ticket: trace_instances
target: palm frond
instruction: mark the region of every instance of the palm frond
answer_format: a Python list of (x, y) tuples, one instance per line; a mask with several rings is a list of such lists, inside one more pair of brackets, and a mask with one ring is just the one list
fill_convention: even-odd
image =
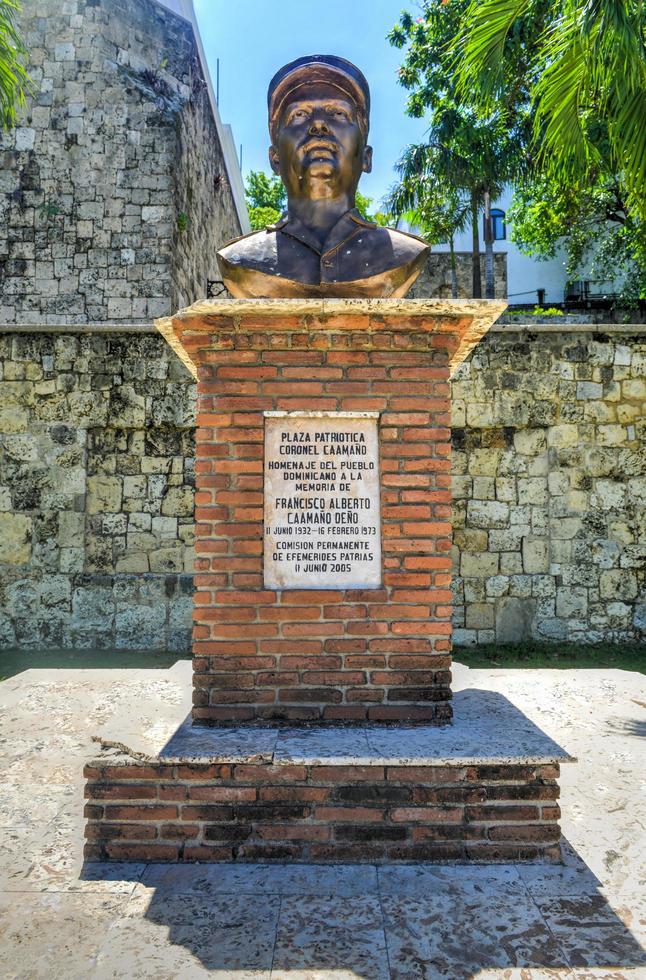
[(633, 0), (567, 0), (562, 17), (554, 21), (544, 36), (536, 60), (542, 68), (532, 94), (535, 113), (534, 133), (539, 159), (548, 170), (570, 175), (587, 173), (602, 162), (600, 149), (595, 134), (599, 120), (603, 122), (609, 143), (605, 163), (622, 176), (631, 205), (643, 216), (646, 212), (646, 128), (643, 121), (646, 102), (646, 51), (643, 40), (645, 22), (644, 7)]
[(622, 174), (627, 191), (627, 204), (641, 219), (646, 220), (646, 127), (644, 121), (644, 88), (634, 91), (613, 103), (613, 109), (609, 123), (609, 130), (611, 141), (611, 147), (617, 171)]
[(545, 162), (558, 161), (560, 166), (570, 170), (586, 170), (592, 150), (586, 138), (584, 119), (588, 61), (581, 39), (577, 19), (573, 17), (568, 21), (562, 18), (552, 24), (544, 36), (541, 47), (537, 55), (537, 62), (545, 66), (534, 88), (533, 99), (535, 110), (534, 135), (541, 160)]
[(26, 53), (16, 25), (16, 18), (20, 8), (15, 0), (0, 0), (0, 129), (14, 126), (17, 119), (16, 107), (24, 105), (24, 93), (30, 80), (24, 65)]
[(530, 0), (473, 0), (465, 13), (465, 29), (452, 45), (458, 92), (465, 96), (472, 93), (475, 88), (483, 98), (485, 104), (499, 92), (503, 79), (504, 49), (506, 40), (515, 21), (526, 13), (531, 4)]

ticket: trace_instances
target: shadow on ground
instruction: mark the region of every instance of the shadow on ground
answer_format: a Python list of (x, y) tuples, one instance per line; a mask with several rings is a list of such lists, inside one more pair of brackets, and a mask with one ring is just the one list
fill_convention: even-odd
[[(127, 964), (127, 975), (168, 977), (214, 973), (232, 980), (253, 975), (288, 980), (407, 980), (411, 978), (458, 980), (522, 971), (523, 980), (554, 975), (581, 978), (583, 971), (646, 967), (646, 955), (630, 930), (630, 912), (609, 905), (598, 878), (567, 842), (563, 842), (564, 865), (291, 865), (257, 864), (150, 865), (131, 879), (139, 882), (124, 913), (112, 927), (98, 962)], [(329, 758), (409, 760), (464, 755), (474, 760), (514, 756), (568, 758), (561, 747), (501, 692), (470, 687), (455, 694), (455, 724), (444, 728), (363, 726), (359, 728), (212, 729), (190, 725), (190, 715), (159, 751), (166, 761), (199, 757), (212, 759), (259, 751), (260, 744), (271, 761), (298, 763)], [(97, 875), (97, 864), (87, 864), (83, 874)], [(127, 866), (120, 865), (118, 875), (128, 877)]]
[[(391, 980), (418, 978), (457, 980), (480, 977), (488, 971), (530, 970), (522, 978), (547, 975), (581, 977), (581, 970), (646, 968), (646, 955), (618, 913), (606, 901), (596, 877), (565, 841), (565, 865), (434, 866), (196, 865), (152, 865), (132, 877), (139, 883), (124, 915), (113, 926), (97, 964), (120, 963), (121, 976), (191, 976), (214, 971), (232, 980), (250, 975), (280, 978)], [(95, 875), (97, 865), (85, 865), (84, 874)], [(114, 874), (121, 879), (127, 875), (122, 864)]]
[(641, 719), (609, 719), (608, 723), (608, 727), (617, 733), (631, 737), (640, 738), (646, 738), (646, 720)]

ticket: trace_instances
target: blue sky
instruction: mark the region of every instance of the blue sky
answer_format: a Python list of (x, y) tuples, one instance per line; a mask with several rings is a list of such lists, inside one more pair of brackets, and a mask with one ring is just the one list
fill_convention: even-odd
[(351, 60), (364, 72), (370, 85), (372, 102), (370, 142), (374, 148), (373, 173), (363, 176), (359, 189), (377, 203), (395, 180), (394, 165), (406, 144), (422, 140), (426, 129), (425, 121), (408, 118), (404, 112), (406, 93), (396, 80), (403, 53), (389, 45), (385, 35), (398, 20), (402, 9), (415, 10), (415, 0), (325, 0), (324, 4), (303, 0), (237, 0), (193, 0), (210, 69), (215, 86), (216, 58), (220, 58), (220, 108), (222, 119), (232, 125), (236, 144), (243, 146), (243, 173), (253, 170), (268, 170), (266, 96), (268, 82), (276, 70), (289, 61), (306, 54), (335, 54)]

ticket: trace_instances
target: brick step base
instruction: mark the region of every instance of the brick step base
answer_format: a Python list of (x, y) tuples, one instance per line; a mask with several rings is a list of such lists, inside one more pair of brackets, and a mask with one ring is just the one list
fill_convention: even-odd
[(165, 761), (144, 764), (129, 757), (86, 765), (86, 860), (162, 862), (463, 862), (560, 861), (558, 762), (500, 764), (483, 758), (476, 763), (391, 765), (385, 760), (371, 764), (278, 763), (236, 756), (230, 761)]

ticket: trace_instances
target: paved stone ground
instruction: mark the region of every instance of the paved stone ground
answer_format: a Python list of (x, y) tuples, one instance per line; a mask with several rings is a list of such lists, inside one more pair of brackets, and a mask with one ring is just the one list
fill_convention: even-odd
[(135, 732), (143, 703), (158, 702), (159, 736), (186, 703), (186, 663), (167, 670), (28, 670), (0, 684), (0, 911), (0, 975), (4, 978), (213, 978), (292, 980), (350, 980), (500, 978), (519, 980), (646, 977), (646, 912), (643, 887), (644, 811), (639, 795), (646, 721), (646, 682), (642, 675), (620, 671), (487, 671), (456, 669), (456, 688), (499, 691), (580, 762), (563, 767), (562, 791), (565, 866), (374, 866), (82, 865), (82, 765), (98, 751), (90, 737), (125, 718)]

